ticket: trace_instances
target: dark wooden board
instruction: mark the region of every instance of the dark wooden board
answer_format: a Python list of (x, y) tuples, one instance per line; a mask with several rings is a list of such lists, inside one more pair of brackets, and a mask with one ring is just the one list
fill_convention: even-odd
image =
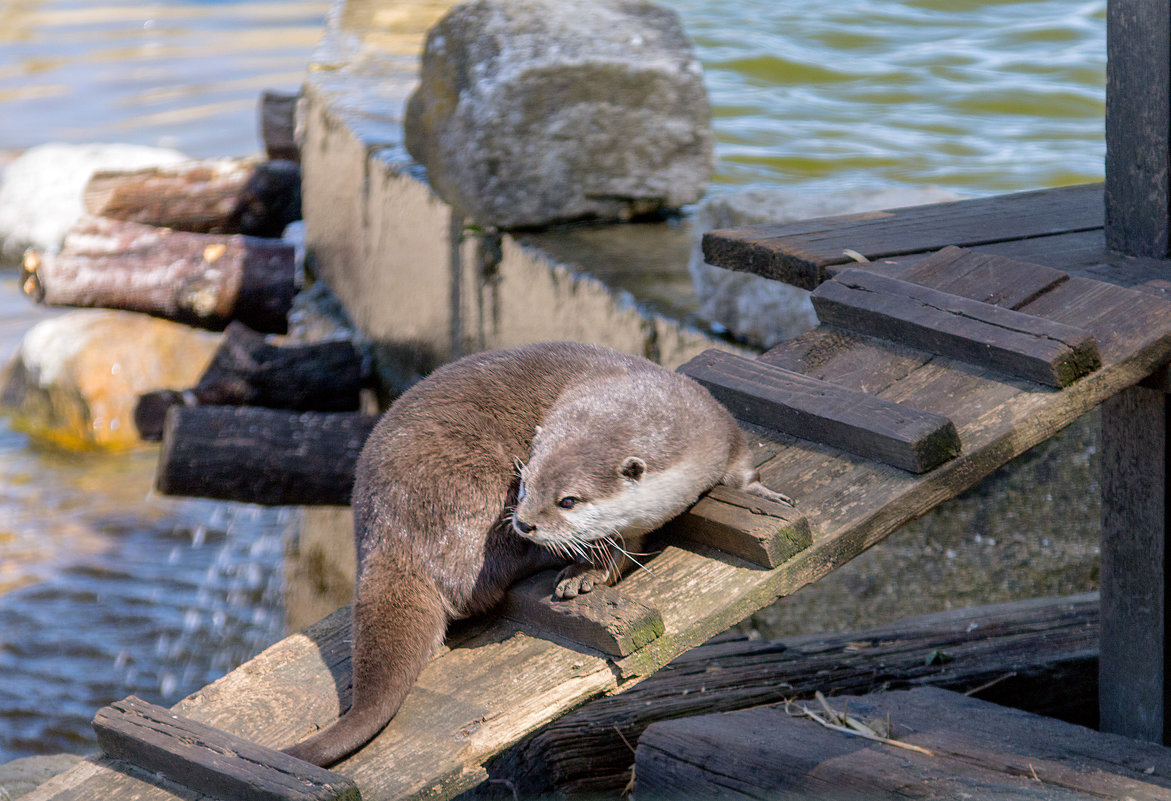
[(814, 291), (811, 298), (820, 320), (953, 358), (997, 369), (1018, 377), (1056, 387), (1067, 386), (1101, 365), (1095, 340), (1085, 330), (863, 270), (846, 270)]
[[(632, 758), (629, 744), (636, 744), (647, 727), (656, 722), (779, 703), (789, 699), (812, 699), (817, 690), (828, 696), (937, 685), (1041, 714), (1087, 725), (1094, 725), (1098, 630), (1098, 600), (1096, 592), (1062, 598), (1047, 598), (946, 611), (908, 618), (866, 630), (798, 636), (768, 642), (729, 632), (675, 658), (658, 673), (624, 693), (594, 700), (541, 729), (487, 764), (490, 782), (480, 786), (474, 797), (512, 798), (514, 792), (522, 797), (619, 798), (630, 777)], [(925, 660), (935, 650), (947, 654), (946, 660)]]
[(93, 723), (100, 746), (105, 753), (192, 789), (224, 801), (359, 801), (359, 790), (348, 778), (204, 724), (186, 718), (166, 709), (132, 696), (97, 711)]
[(1005, 257), (949, 246), (921, 260), (895, 276), (905, 281), (924, 285), (943, 292), (1010, 309), (1016, 309), (1038, 297), (1068, 279), (1068, 274), (1048, 266), (1023, 262)]
[(515, 585), (509, 591), (504, 602), (503, 613), (514, 620), (534, 626), (547, 632), (616, 656), (627, 656), (662, 634), (664, 630), (661, 613), (648, 605), (624, 596), (619, 588), (596, 584), (591, 591), (569, 599), (557, 599), (552, 596), (557, 571), (545, 571)]
[(954, 426), (946, 417), (885, 400), (761, 362), (711, 348), (678, 369), (702, 384), (741, 420), (800, 437), (918, 473), (927, 472), (960, 453), (960, 442)]
[(793, 716), (783, 705), (658, 723), (648, 728), (638, 742), (635, 799), (690, 797), (801, 799), (818, 796), (839, 799), (1126, 799), (1164, 801), (1171, 796), (1171, 754), (1161, 749), (930, 687), (905, 691), (830, 699), (834, 709), (862, 721), (891, 721), (891, 737), (931, 751), (927, 755), (825, 728), (812, 720)]
[(1109, 247), (1129, 255), (1165, 258), (1171, 245), (1171, 205), (1168, 182), (1171, 177), (1171, 38), (1171, 11), (1166, 3), (1115, 0), (1107, 5), (1107, 84), (1105, 118), (1106, 144), (1105, 168), (1106, 176), (1105, 206), (1106, 236)]
[(812, 535), (807, 519), (794, 507), (724, 486), (717, 486), (704, 495), (691, 509), (665, 526), (662, 532), (674, 542), (680, 539), (709, 546), (745, 559), (761, 567), (774, 568), (812, 544)]
[(851, 263), (853, 259), (844, 252), (852, 249), (872, 261), (906, 254), (937, 250), (950, 245), (969, 247), (1002, 241), (1102, 228), (1102, 184), (1092, 184), (914, 207), (865, 214), (824, 218), (788, 224), (717, 230), (703, 235), (704, 258), (713, 265), (751, 272), (811, 289), (823, 281), (828, 265)]
[(1168, 739), (1168, 653), (1165, 646), (1168, 630), (1167, 541), (1169, 520), (1167, 503), (1168, 397), (1163, 391), (1134, 387), (1106, 401), (1102, 407), (1101, 473), (1102, 523), (1101, 573), (1103, 627), (1099, 698), (1103, 730), (1161, 743)]

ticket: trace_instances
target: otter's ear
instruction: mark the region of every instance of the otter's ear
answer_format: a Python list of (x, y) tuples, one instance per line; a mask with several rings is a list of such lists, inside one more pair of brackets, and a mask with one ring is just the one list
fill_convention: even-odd
[(637, 481), (641, 479), (645, 472), (646, 468), (645, 462), (641, 459), (632, 455), (626, 459), (622, 464), (619, 471), (622, 476), (633, 481)]

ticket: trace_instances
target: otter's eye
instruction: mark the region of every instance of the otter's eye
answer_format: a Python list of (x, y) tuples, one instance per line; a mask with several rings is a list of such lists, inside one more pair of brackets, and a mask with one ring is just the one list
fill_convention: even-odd
[(571, 496), (566, 496), (557, 501), (557, 506), (563, 509), (572, 509), (581, 499)]

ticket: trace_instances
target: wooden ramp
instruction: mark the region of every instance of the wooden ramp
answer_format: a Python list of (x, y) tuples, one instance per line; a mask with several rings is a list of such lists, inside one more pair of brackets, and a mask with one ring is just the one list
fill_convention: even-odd
[[(818, 266), (809, 281), (842, 272), (819, 292), (819, 312), (834, 320), (753, 360), (709, 352), (681, 369), (709, 385), (751, 430), (764, 482), (798, 501), (797, 510), (729, 492), (713, 492), (675, 525), (660, 554), (592, 609), (582, 608), (571, 626), (555, 622), (566, 608), (543, 599), (552, 584), (536, 581), (515, 590), (503, 617), (454, 630), (447, 649), (429, 664), (393, 722), (367, 747), (334, 769), (355, 782), (364, 799), (447, 798), (483, 781), (485, 759), (589, 698), (621, 691), (748, 614), (832, 571), (906, 522), (960, 492), (1105, 400), (1142, 380), (1171, 358), (1171, 305), (1154, 286), (1138, 291), (1040, 266), (952, 249), (878, 267), (896, 276), (877, 285), (864, 273)], [(344, 610), (275, 645), (235, 671), (177, 704), (173, 712), (269, 747), (281, 748), (330, 723), (348, 702), (348, 620)], [(191, 792), (107, 756), (62, 774), (28, 799), (132, 797), (146, 799), (193, 797)], [(1063, 220), (1080, 232), (1093, 216), (1027, 214), (1029, 202), (1006, 201), (1001, 241), (1033, 231), (1024, 221), (1044, 217), (1044, 238)], [(995, 240), (963, 228), (920, 242), (927, 249)], [(911, 241), (918, 227), (910, 219), (897, 235), (874, 241)], [(984, 203), (980, 229), (998, 230), (999, 224)], [(840, 237), (840, 246), (867, 254), (866, 242)], [(1078, 189), (1071, 196), (1100, 198), (1100, 189)]]

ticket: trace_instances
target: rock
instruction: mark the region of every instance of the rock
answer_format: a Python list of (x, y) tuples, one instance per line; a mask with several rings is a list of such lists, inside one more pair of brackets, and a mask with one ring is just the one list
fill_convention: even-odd
[(478, 223), (503, 228), (533, 227), (583, 218), (624, 219), (697, 202), (712, 171), (713, 149), (709, 107), (700, 67), (675, 13), (648, 2), (621, 0), (474, 0), (455, 6), (429, 33), (422, 59), (421, 82), (408, 104), (405, 123), (406, 144), (410, 154), (427, 168), (429, 180), (439, 194)]
[(693, 284), (700, 302), (699, 315), (709, 322), (726, 329), (735, 335), (766, 348), (796, 336), (818, 323), (807, 291), (781, 282), (746, 273), (740, 273), (709, 265), (704, 261), (701, 246), (702, 233), (715, 229), (766, 224), (955, 200), (958, 196), (946, 190), (929, 186), (859, 189), (848, 192), (818, 195), (784, 189), (756, 189), (710, 198), (698, 208), (693, 226), (697, 233), (689, 263)]
[(69, 754), (50, 755), (25, 757), (0, 765), (0, 801), (10, 801), (29, 793), (54, 776), (71, 768), (83, 760), (83, 757)]
[(12, 411), (17, 426), (33, 435), (73, 449), (90, 448), (126, 449), (140, 444), (132, 413), (139, 394), (159, 388), (185, 389), (195, 385), (210, 361), (220, 336), (142, 314), (105, 310), (77, 310), (41, 322), (27, 332), (20, 347), (0, 376), (0, 404)]
[(188, 157), (175, 150), (132, 145), (83, 145), (47, 144), (32, 148), (10, 163), (0, 175), (0, 261), (16, 262), (27, 247), (35, 247), (42, 250), (55, 251), (69, 228), (83, 212), (82, 191), (95, 171), (109, 169), (132, 169), (179, 162)]

